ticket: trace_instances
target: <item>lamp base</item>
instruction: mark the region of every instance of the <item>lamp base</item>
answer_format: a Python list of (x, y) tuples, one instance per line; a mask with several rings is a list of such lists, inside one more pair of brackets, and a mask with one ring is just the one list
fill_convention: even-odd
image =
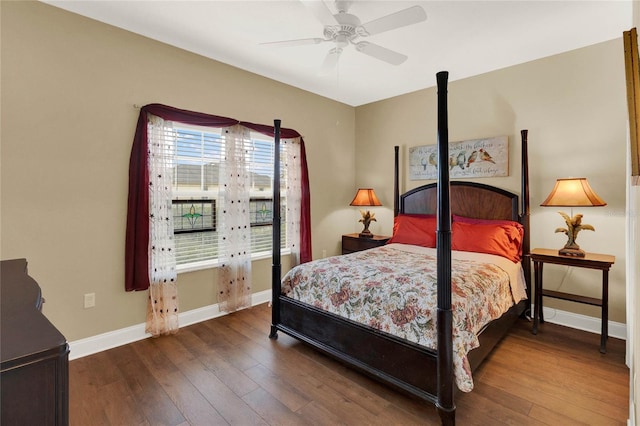
[(571, 257), (585, 257), (585, 253), (583, 250), (574, 248), (569, 248), (565, 247), (559, 250), (559, 255)]
[(359, 235), (360, 238), (372, 238), (375, 236), (367, 229), (362, 231)]

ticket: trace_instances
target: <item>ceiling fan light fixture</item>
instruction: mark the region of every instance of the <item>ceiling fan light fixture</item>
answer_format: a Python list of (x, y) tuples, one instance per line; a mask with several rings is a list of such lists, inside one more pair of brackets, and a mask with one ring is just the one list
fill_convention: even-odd
[(395, 65), (400, 65), (408, 59), (406, 55), (366, 41), (359, 41), (359, 39), (421, 22), (427, 19), (424, 9), (420, 6), (413, 6), (362, 24), (359, 18), (355, 15), (348, 13), (349, 9), (355, 2), (351, 0), (336, 0), (334, 4), (338, 12), (334, 15), (323, 1), (313, 0), (300, 0), (316, 17), (324, 26), (323, 34), (325, 39), (305, 39), (266, 43), (265, 44), (295, 45), (302, 44), (317, 44), (323, 42), (333, 42), (335, 47), (328, 52), (322, 67), (321, 73), (325, 72), (332, 66), (336, 66), (338, 57), (344, 48), (351, 44), (355, 46), (357, 51), (379, 60)]
[(341, 49), (348, 46), (351, 39), (350, 37), (343, 35), (338, 35), (334, 40), (336, 47)]

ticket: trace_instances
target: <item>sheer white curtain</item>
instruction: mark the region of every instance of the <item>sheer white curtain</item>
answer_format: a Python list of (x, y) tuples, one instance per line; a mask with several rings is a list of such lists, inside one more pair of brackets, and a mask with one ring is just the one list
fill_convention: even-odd
[(218, 262), (219, 310), (226, 312), (231, 312), (251, 306), (251, 237), (250, 214), (250, 174), (247, 166), (250, 146), (250, 130), (242, 126), (236, 125), (223, 130), (225, 152), (220, 164), (219, 187), (219, 225), (219, 249)]
[(301, 179), (301, 165), (300, 138), (281, 140), (284, 148), (282, 163), (287, 174), (286, 179), (281, 180), (286, 186), (284, 192), (286, 199), (286, 225), (287, 243), (291, 251), (291, 258), (292, 266), (300, 264), (300, 226), (302, 182)]
[(148, 136), (149, 198), (150, 229), (149, 244), (149, 276), (150, 282), (146, 324), (146, 331), (154, 336), (177, 333), (179, 327), (178, 322), (178, 297), (176, 281), (177, 277), (176, 268), (172, 205), (172, 171), (174, 152), (173, 133), (171, 123), (150, 114), (147, 128)]

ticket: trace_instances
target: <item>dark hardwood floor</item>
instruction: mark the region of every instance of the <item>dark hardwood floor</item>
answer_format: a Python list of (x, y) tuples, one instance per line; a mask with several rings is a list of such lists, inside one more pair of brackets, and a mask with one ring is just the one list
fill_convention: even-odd
[[(337, 425), (438, 425), (439, 421), (433, 406), (378, 383), (313, 350), (280, 332), (277, 340), (269, 340), (270, 308), (265, 304), (250, 309), (183, 328), (176, 335), (141, 341), (70, 361), (70, 421), (71, 425)], [(625, 341), (609, 338), (607, 355), (599, 354), (599, 335), (549, 324), (542, 325), (537, 337), (530, 334), (531, 323), (521, 320), (474, 374), (475, 388), (471, 393), (457, 395), (457, 425), (578, 425), (625, 425), (628, 415), (629, 372), (624, 363)]]

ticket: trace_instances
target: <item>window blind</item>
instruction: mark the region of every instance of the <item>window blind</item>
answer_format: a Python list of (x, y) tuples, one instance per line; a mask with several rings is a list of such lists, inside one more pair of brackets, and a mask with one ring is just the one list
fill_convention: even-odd
[[(217, 225), (219, 185), (219, 172), (225, 140), (221, 129), (187, 126), (175, 123), (171, 132), (165, 132), (171, 140), (166, 142), (174, 147), (173, 172), (173, 216), (177, 265), (186, 265), (209, 264), (216, 261), (220, 254), (218, 248), (218, 231)], [(243, 144), (249, 159), (250, 194), (251, 251), (253, 257), (267, 255), (271, 252), (273, 205), (273, 178), (274, 144), (272, 139), (260, 134), (252, 133), (250, 139), (246, 139)], [(286, 189), (286, 170), (281, 176), (281, 186)], [(282, 232), (281, 248), (286, 248), (286, 232)], [(281, 197), (282, 211), (286, 213), (286, 197)], [(286, 156), (287, 144), (282, 144), (280, 156)], [(283, 230), (286, 223), (286, 218), (282, 217)]]

